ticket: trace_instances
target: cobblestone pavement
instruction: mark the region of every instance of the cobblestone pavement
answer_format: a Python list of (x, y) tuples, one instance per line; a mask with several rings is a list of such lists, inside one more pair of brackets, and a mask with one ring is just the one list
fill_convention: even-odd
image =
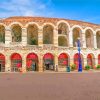
[(17, 73), (6, 73), (0, 74), (0, 100), (100, 100), (100, 72), (96, 72), (98, 73), (23, 73), (25, 74)]

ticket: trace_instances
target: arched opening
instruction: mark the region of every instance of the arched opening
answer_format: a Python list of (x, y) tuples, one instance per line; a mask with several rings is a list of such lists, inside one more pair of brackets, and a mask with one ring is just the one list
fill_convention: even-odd
[(0, 26), (0, 41), (1, 43), (5, 43), (5, 27), (1, 25)]
[(30, 53), (27, 55), (26, 62), (27, 70), (30, 71), (38, 71), (38, 56), (34, 53)]
[(68, 31), (68, 28), (66, 24), (64, 23), (60, 23), (58, 26), (58, 34), (65, 35), (67, 35)]
[(59, 36), (58, 39), (58, 45), (60, 46), (64, 46), (68, 47), (68, 41), (66, 37), (64, 36)]
[(98, 63), (100, 66), (100, 53), (98, 56)]
[(0, 72), (4, 72), (5, 70), (5, 56), (2, 54), (0, 54)]
[(68, 47), (68, 28), (66, 24), (64, 23), (60, 23), (58, 26), (58, 45), (60, 46), (64, 46)]
[(53, 27), (50, 25), (45, 25), (43, 29), (43, 44), (53, 44)]
[(12, 28), (12, 33), (11, 31), (12, 37), (12, 42), (21, 42), (22, 40), (22, 31), (21, 26), (17, 25), (14, 25)]
[(86, 47), (91, 48), (95, 47), (94, 46), (94, 43), (93, 34), (91, 30), (87, 30), (85, 34), (86, 40)]
[(11, 71), (17, 72), (18, 70), (19, 72), (21, 67), (22, 69), (22, 58), (20, 54), (16, 53), (15, 53), (11, 55)]
[(92, 70), (95, 64), (95, 59), (93, 54), (88, 54), (87, 59), (87, 65), (89, 65)]
[(44, 70), (54, 70), (54, 56), (50, 53), (46, 53), (43, 58), (44, 64)]
[(38, 27), (35, 25), (29, 25), (27, 29), (27, 43), (30, 45), (38, 45)]
[[(80, 39), (80, 44), (82, 40), (82, 35), (81, 37), (82, 33), (81, 29), (77, 28), (74, 28), (73, 31), (73, 46), (76, 47), (77, 47), (77, 41), (79, 37)], [(82, 44), (81, 45), (82, 47)]]
[[(82, 64), (82, 69), (84, 65), (84, 59), (83, 59), (83, 55), (81, 54), (80, 55), (77, 53), (74, 55), (74, 63), (76, 65), (76, 69), (78, 69), (79, 66), (79, 61), (80, 61), (81, 64)], [(79, 60), (80, 59), (80, 60)]]
[(61, 53), (58, 58), (58, 62), (59, 68), (67, 68), (65, 67), (69, 66), (69, 55), (65, 53)]
[(96, 36), (97, 48), (100, 48), (100, 31), (96, 33)]

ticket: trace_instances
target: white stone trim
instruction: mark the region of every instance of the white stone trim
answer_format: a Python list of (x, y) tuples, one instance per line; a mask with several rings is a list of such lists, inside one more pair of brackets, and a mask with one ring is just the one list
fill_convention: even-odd
[(70, 26), (68, 22), (64, 20), (61, 20), (57, 22), (56, 26), (58, 27), (59, 24), (64, 23), (68, 26), (68, 30), (70, 30)]
[(3, 23), (2, 23), (0, 23), (0, 26), (4, 26), (6, 29), (7, 25)]
[(23, 27), (23, 25), (19, 22), (13, 22), (9, 24), (8, 27), (12, 28), (14, 24), (15, 25), (19, 25), (22, 29)]
[(75, 25), (71, 27), (71, 31), (73, 31), (73, 29), (78, 28), (80, 29), (83, 34), (83, 28), (82, 27), (78, 25)]
[(54, 30), (56, 27), (53, 23), (47, 23), (49, 22), (42, 24), (42, 28), (44, 28), (44, 26), (49, 25), (53, 27)]
[(94, 36), (94, 34), (95, 30), (94, 32), (93, 28), (89, 27), (86, 27), (83, 31), (85, 31), (82, 33), (86, 33), (87, 30), (91, 30)]
[(39, 26), (37, 22), (28, 22), (25, 26), (27, 29), (29, 25), (36, 25), (38, 29), (39, 27)]

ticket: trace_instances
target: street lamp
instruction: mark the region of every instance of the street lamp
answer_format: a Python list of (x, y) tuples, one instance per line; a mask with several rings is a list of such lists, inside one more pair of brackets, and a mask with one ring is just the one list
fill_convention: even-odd
[(80, 38), (78, 38), (77, 41), (78, 55), (78, 63), (79, 61), (78, 66), (78, 72), (82, 72), (82, 65), (81, 56), (80, 52), (81, 50), (80, 46), (81, 48)]

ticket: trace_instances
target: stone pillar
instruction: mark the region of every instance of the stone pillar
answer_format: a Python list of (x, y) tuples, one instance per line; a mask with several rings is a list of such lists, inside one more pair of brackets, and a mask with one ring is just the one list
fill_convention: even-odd
[(58, 29), (56, 28), (54, 28), (53, 34), (54, 42), (54, 46), (57, 46), (58, 48)]
[(56, 72), (58, 70), (59, 72), (58, 60), (58, 55), (59, 54), (55, 53), (54, 62), (55, 60), (54, 64), (55, 62), (54, 68)]
[(95, 59), (95, 67), (97, 67), (98, 63), (98, 55)]
[(83, 48), (86, 48), (86, 42), (85, 33), (82, 33), (82, 40)]
[(43, 44), (43, 31), (42, 27), (39, 27), (38, 32), (38, 46), (41, 46), (42, 48)]
[[(5, 72), (11, 72), (11, 64), (10, 55), (6, 55), (5, 64)], [(9, 54), (9, 53), (8, 52), (8, 54)]]
[(70, 57), (70, 63), (69, 61), (70, 65), (74, 64), (74, 56), (72, 54)]
[(97, 46), (96, 35), (94, 35), (94, 48), (97, 49)]
[(38, 70), (39, 72), (43, 72), (43, 57), (41, 53), (40, 52), (39, 56), (38, 60), (39, 58), (38, 66)]
[(23, 54), (25, 56), (22, 56), (22, 68), (23, 72), (26, 72), (26, 66), (27, 68), (26, 63), (26, 56), (27, 55)]
[(5, 44), (6, 46), (10, 46), (11, 41), (12, 42), (11, 29), (8, 27), (6, 27), (5, 30)]
[(69, 32), (69, 47), (73, 47), (73, 35), (71, 34), (73, 34), (71, 29)]
[(22, 28), (22, 45), (25, 46), (27, 45), (27, 29), (26, 28)]
[(87, 57), (84, 57), (84, 68), (87, 64)]

